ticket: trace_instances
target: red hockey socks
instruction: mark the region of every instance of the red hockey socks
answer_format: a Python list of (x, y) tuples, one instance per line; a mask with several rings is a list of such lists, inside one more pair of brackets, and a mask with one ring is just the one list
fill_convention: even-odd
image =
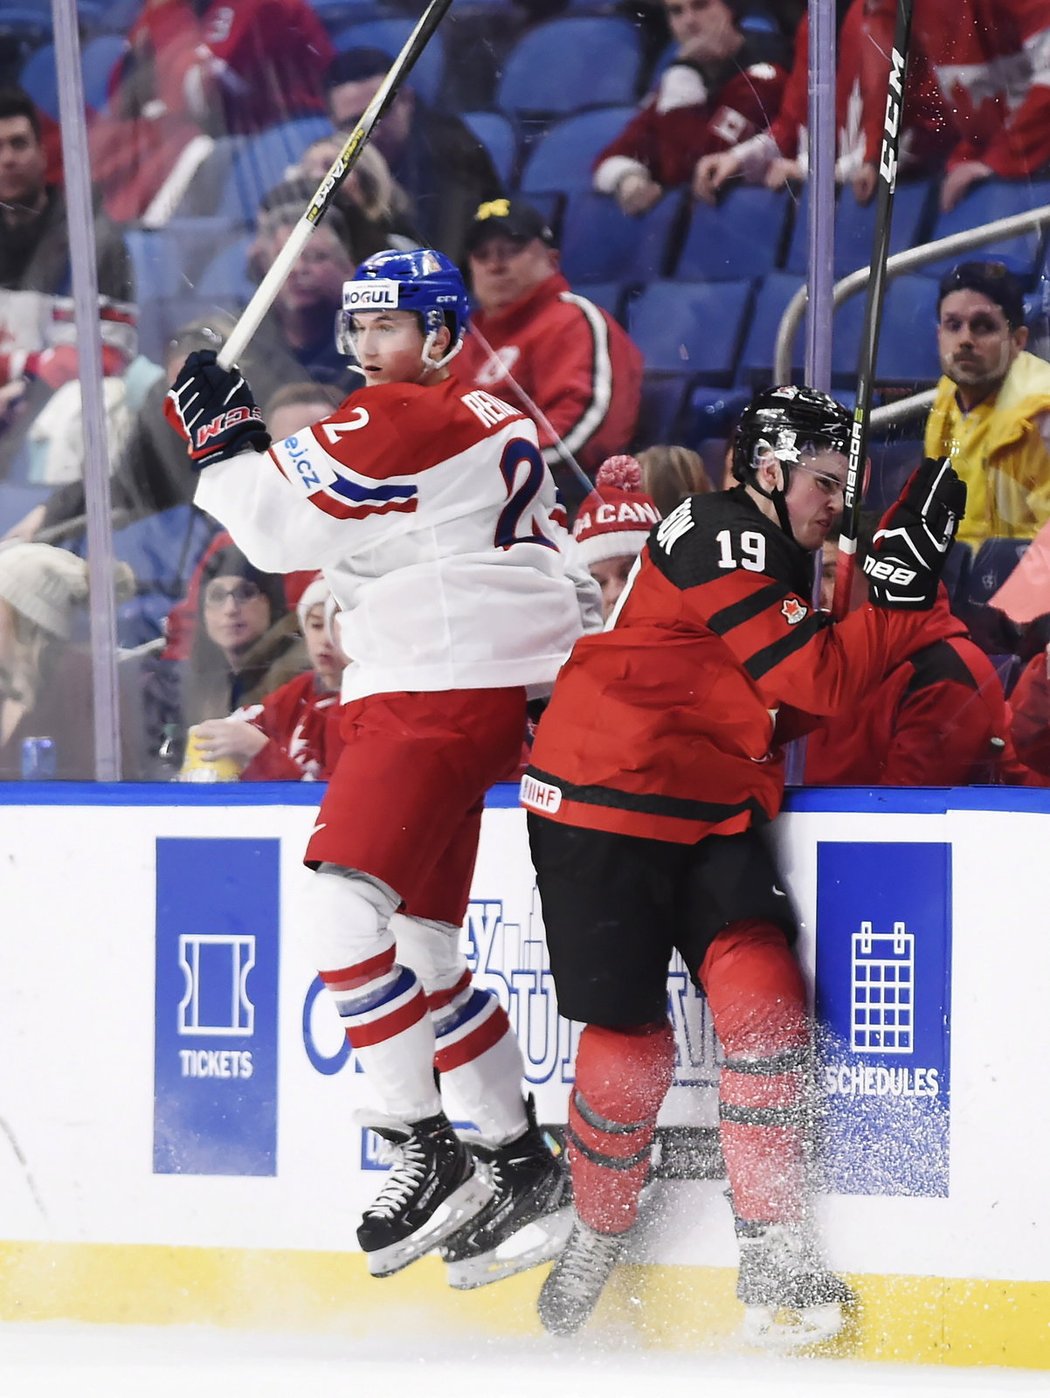
[(760, 921), (732, 923), (713, 940), (699, 971), (725, 1058), (720, 1080), (720, 1134), (735, 1214), (743, 1222), (796, 1224), (805, 1209), (805, 1094), (809, 1052), (809, 1024), (801, 972), (781, 929)]
[(675, 1049), (670, 1025), (665, 1022), (628, 1029), (612, 1029), (591, 1025), (583, 1029), (577, 1054), (575, 1086), (570, 1098), (567, 1140), (576, 1207), (583, 1222), (603, 1233), (622, 1233), (631, 1227), (637, 1215), (639, 1194), (648, 1176), (651, 1146), (657, 1115), (672, 1081)]

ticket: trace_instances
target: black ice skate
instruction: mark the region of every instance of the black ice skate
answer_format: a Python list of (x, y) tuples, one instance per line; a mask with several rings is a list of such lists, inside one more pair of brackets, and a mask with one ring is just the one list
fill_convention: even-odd
[(385, 1276), (397, 1272), (450, 1237), (484, 1208), (492, 1196), (492, 1188), (476, 1169), (472, 1153), (453, 1130), (443, 1112), (403, 1130), (378, 1127), (377, 1132), (396, 1147), (396, 1159), (389, 1176), (373, 1203), (366, 1209), (356, 1234), (373, 1276)]
[(517, 1139), (500, 1147), (472, 1146), (481, 1171), (493, 1187), (494, 1195), (483, 1211), (441, 1248), (449, 1283), (455, 1289), (471, 1289), (494, 1282), (555, 1258), (564, 1246), (572, 1221), (569, 1175), (563, 1160), (553, 1155), (535, 1122), (531, 1098), (528, 1104), (529, 1128)]
[(545, 1329), (553, 1335), (571, 1335), (578, 1331), (589, 1319), (622, 1252), (626, 1234), (605, 1234), (597, 1232), (575, 1216), (571, 1234), (561, 1254), (543, 1285), (538, 1300), (538, 1315)]
[(779, 1225), (762, 1225), (752, 1233), (739, 1233), (740, 1257), (737, 1297), (746, 1307), (743, 1338), (767, 1348), (793, 1349), (830, 1339), (840, 1331), (845, 1321), (844, 1310), (856, 1301), (850, 1287), (816, 1260), (802, 1236)]

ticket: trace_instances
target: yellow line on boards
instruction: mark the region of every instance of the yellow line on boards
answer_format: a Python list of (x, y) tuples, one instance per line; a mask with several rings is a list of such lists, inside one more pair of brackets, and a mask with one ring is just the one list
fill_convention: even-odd
[[(539, 1335), (534, 1302), (546, 1268), (469, 1292), (454, 1292), (445, 1283), (443, 1263), (429, 1256), (389, 1279), (371, 1279), (361, 1254), (134, 1245), (1, 1242), (0, 1247), (0, 1322), (57, 1320), (136, 1325), (196, 1325), (369, 1336), (387, 1330), (399, 1336)], [(843, 1334), (820, 1350), (826, 1355), (900, 1363), (1007, 1366), (1050, 1370), (1050, 1283), (865, 1275), (848, 1277), (859, 1297), (858, 1314)], [(590, 1325), (631, 1335), (637, 1344), (655, 1349), (739, 1351), (735, 1336), (742, 1314), (734, 1294), (735, 1270), (662, 1265), (630, 1265), (618, 1268)]]

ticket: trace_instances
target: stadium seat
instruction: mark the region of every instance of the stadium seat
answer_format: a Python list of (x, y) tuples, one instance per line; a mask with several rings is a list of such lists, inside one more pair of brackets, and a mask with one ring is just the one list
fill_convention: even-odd
[(172, 297), (182, 289), (178, 259), (171, 239), (164, 230), (149, 230), (129, 228), (124, 232), (124, 241), (129, 253), (134, 281), (136, 300), (141, 301)]
[(332, 35), (351, 25), (380, 18), (382, 14), (382, 5), (380, 0), (312, 0), (312, 7), (319, 18)]
[[(888, 283), (883, 301), (876, 380), (897, 383), (916, 383), (928, 387), (937, 381), (940, 371), (936, 340), (936, 308), (937, 286), (929, 277), (905, 274)], [(859, 292), (839, 307), (834, 316), (832, 359), (832, 381), (850, 383), (856, 381), (865, 307), (865, 293)]]
[(284, 180), (290, 167), (294, 166), (311, 143), (332, 134), (333, 127), (326, 117), (306, 116), (293, 119), (254, 135), (237, 138), (233, 142), (231, 167), (220, 204), (213, 213), (254, 225), (259, 204), (266, 193)]
[[(58, 85), (54, 45), (49, 42), (40, 45), (27, 58), (20, 75), (19, 84), (40, 110), (55, 121), (59, 121)], [(4, 25), (0, 23), (0, 33)]]
[(0, 481), (0, 536), (5, 533), (37, 506), (44, 503), (52, 492), (52, 487), (13, 483), (9, 481)]
[(588, 282), (578, 288), (581, 294), (604, 310), (614, 319), (622, 324), (627, 288), (623, 282), (615, 281)]
[(616, 104), (635, 104), (642, 66), (642, 45), (637, 28), (622, 18), (598, 16), (569, 16), (543, 23), (525, 33), (509, 53), (497, 85), (495, 106), (513, 119), (564, 116), (583, 109)]
[(485, 148), (504, 187), (508, 189), (512, 187), (517, 163), (517, 140), (514, 127), (507, 117), (497, 112), (479, 111), (462, 114), (462, 120)]
[(618, 281), (621, 285), (642, 284), (665, 275), (682, 204), (678, 191), (667, 195), (643, 217), (636, 218), (625, 215), (610, 197), (585, 190), (570, 197), (562, 220), (560, 244), (562, 270), (572, 285), (587, 285), (593, 282)]
[(204, 297), (216, 297), (225, 302), (230, 301), (246, 303), (253, 293), (257, 284), (249, 274), (248, 265), (249, 250), (254, 240), (252, 234), (244, 234), (229, 242), (209, 260), (200, 272), (195, 289), (197, 294)]
[(868, 454), (871, 460), (871, 474), (862, 500), (863, 508), (881, 515), (897, 498), (906, 480), (924, 457), (922, 440), (906, 439), (889, 442), (868, 441)]
[(991, 538), (984, 541), (977, 550), (973, 560), (969, 585), (969, 600), (976, 604), (986, 604), (1005, 581), (1028, 548), (1029, 540), (1002, 538)]
[(106, 106), (109, 81), (114, 69), (128, 50), (127, 40), (120, 34), (98, 34), (82, 47), (81, 59), (85, 104), (89, 110), (99, 111)]
[[(838, 194), (835, 211), (833, 273), (836, 280), (859, 268), (870, 265), (873, 249), (876, 200), (860, 206), (849, 187)], [(925, 241), (936, 193), (934, 183), (926, 181), (900, 181), (894, 195), (889, 252), (894, 253), (909, 249)], [(808, 262), (808, 185), (804, 185), (799, 198), (785, 268), (798, 275), (805, 275)]]
[[(379, 49), (389, 54), (392, 60), (399, 54), (417, 22), (410, 18), (385, 17), (366, 20), (338, 30), (332, 36), (333, 45), (339, 53), (358, 48)], [(445, 50), (443, 35), (439, 31), (434, 33), (420, 54), (407, 81), (407, 85), (415, 90), (428, 105), (436, 105), (440, 97), (445, 66)]]
[(967, 544), (956, 542), (947, 558), (942, 575), (951, 602), (964, 601), (969, 594), (970, 580), (973, 563), (973, 552)]
[(570, 195), (591, 189), (592, 166), (597, 154), (617, 136), (634, 113), (634, 106), (619, 105), (572, 115), (552, 126), (531, 148), (522, 169), (519, 185), (521, 193), (529, 195), (536, 191), (558, 191)]
[[(773, 271), (765, 277), (758, 289), (737, 371), (737, 381), (741, 386), (754, 387), (769, 385), (772, 381), (776, 337), (782, 317), (791, 299), (803, 283), (803, 278), (781, 271)], [(792, 380), (799, 381), (803, 367), (806, 319), (804, 315), (794, 340), (792, 359)]]
[[(930, 236), (937, 239), (1040, 206), (1050, 203), (1050, 180), (1022, 181), (991, 180), (975, 185), (952, 211), (938, 215)], [(962, 253), (924, 265), (921, 270), (924, 275), (938, 278), (958, 261), (1003, 256), (1029, 276), (1034, 276), (1038, 268), (1043, 239), (1038, 230), (1014, 237), (983, 245)]]
[(647, 372), (686, 375), (689, 381), (728, 385), (731, 381), (752, 298), (750, 281), (690, 284), (664, 280), (650, 283), (628, 306), (627, 318), (630, 335), (643, 353)]
[(693, 203), (691, 217), (675, 272), (677, 279), (694, 280), (722, 280), (763, 277), (776, 267), (791, 205), (787, 191), (774, 191), (761, 188), (735, 187), (716, 207), (699, 201)]

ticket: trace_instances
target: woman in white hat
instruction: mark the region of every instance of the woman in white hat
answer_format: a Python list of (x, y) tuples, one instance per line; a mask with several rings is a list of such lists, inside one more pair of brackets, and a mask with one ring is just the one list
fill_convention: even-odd
[[(87, 645), (79, 638), (84, 628), (88, 588), (87, 563), (73, 554), (47, 544), (16, 542), (0, 545), (0, 780), (21, 777), (23, 742), (30, 737), (51, 739), (55, 756), (55, 776), (67, 779), (90, 779), (94, 776), (91, 656)], [(141, 747), (136, 728), (138, 710), (124, 716), (124, 774), (140, 775)], [(119, 601), (134, 593), (134, 576), (125, 564), (117, 564), (115, 582)]]

